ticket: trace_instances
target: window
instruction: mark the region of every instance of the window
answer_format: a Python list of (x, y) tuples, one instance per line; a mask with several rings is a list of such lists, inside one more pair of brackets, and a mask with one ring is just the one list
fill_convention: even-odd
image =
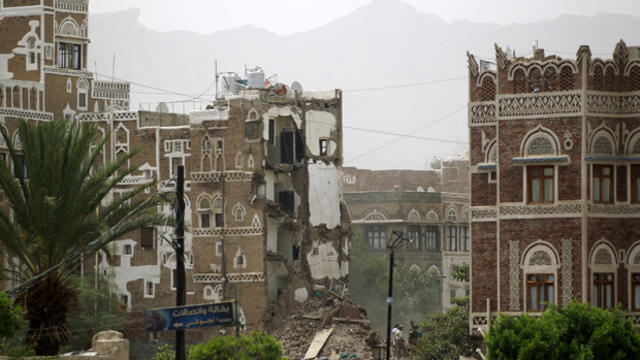
[(425, 248), (428, 250), (438, 250), (438, 226), (434, 225), (428, 225), (425, 229)]
[(632, 307), (634, 311), (640, 311), (640, 273), (635, 273), (631, 275), (632, 300)]
[(461, 232), (461, 251), (466, 252), (470, 251), (469, 250), (469, 230), (467, 226), (464, 226), (460, 228)]
[(19, 179), (21, 175), (23, 179), (28, 179), (28, 172), (26, 163), (24, 159), (24, 155), (16, 155), (14, 159), (14, 176)]
[(58, 66), (62, 68), (74, 69), (78, 70), (82, 67), (81, 63), (82, 55), (81, 49), (81, 45), (77, 44), (62, 43), (62, 42), (58, 44)]
[(279, 198), (278, 202), (281, 206), (281, 209), (286, 212), (289, 213), (293, 214), (295, 209), (295, 199), (294, 192), (292, 191), (282, 191), (278, 193)]
[(140, 229), (140, 243), (143, 248), (152, 248), (153, 246), (154, 232), (154, 228), (152, 227), (148, 227)]
[(31, 37), (28, 41), (28, 48), (26, 66), (27, 71), (33, 70), (37, 70), (37, 62), (36, 43), (36, 39), (32, 38)]
[(457, 227), (455, 226), (447, 226), (447, 250), (450, 251), (457, 251)]
[(180, 157), (172, 157), (171, 160), (171, 177), (177, 176), (178, 172), (178, 167), (180, 166), (184, 166), (184, 158)]
[(369, 247), (373, 249), (386, 249), (386, 227), (383, 225), (366, 225), (365, 228), (365, 240)]
[(154, 295), (154, 286), (153, 282), (146, 282), (145, 293), (145, 295), (149, 297), (153, 297)]
[(419, 225), (409, 225), (408, 228), (408, 237), (411, 242), (410, 241), (409, 247), (410, 249), (417, 250), (421, 249), (421, 229)]
[(548, 304), (554, 304), (554, 274), (528, 274), (527, 277), (528, 301), (528, 310), (530, 311), (541, 312), (545, 310)]
[(132, 255), (132, 246), (128, 244), (126, 245), (124, 245), (123, 251), (124, 255)]
[(216, 223), (216, 227), (218, 227), (220, 228), (224, 226), (224, 221), (223, 214), (221, 213), (217, 213), (215, 216)]
[(200, 216), (200, 227), (203, 228), (208, 228), (211, 226), (210, 219), (210, 214), (208, 213), (201, 213)]
[(326, 156), (328, 153), (328, 140), (326, 139), (320, 139), (319, 142), (320, 152), (320, 156)]
[(221, 256), (222, 252), (222, 243), (220, 242), (218, 242), (215, 244), (216, 248), (216, 256)]
[(640, 165), (632, 165), (631, 168), (631, 181), (632, 199), (631, 199), (633, 203), (640, 203)]
[(497, 172), (495, 171), (491, 171), (490, 173), (489, 182), (492, 183), (497, 181)]
[(456, 298), (456, 290), (450, 290), (450, 300), (454, 300), (452, 299)]
[(543, 202), (547, 203), (552, 202), (554, 198), (553, 194), (554, 190), (554, 166), (531, 166), (527, 168), (528, 184), (528, 202), (533, 203), (539, 203)]
[(128, 306), (128, 301), (129, 299), (128, 295), (121, 295), (122, 299), (122, 303), (127, 306)]
[(593, 273), (593, 298), (592, 300), (593, 306), (608, 309), (613, 309), (613, 298), (614, 276), (612, 273)]
[(610, 165), (593, 165), (593, 201), (597, 203), (613, 203), (613, 167)]
[(470, 295), (470, 289), (468, 288), (466, 289), (465, 290), (465, 297), (469, 297)]
[(276, 145), (275, 144), (275, 120), (273, 119), (269, 119), (268, 132), (268, 143), (272, 146)]

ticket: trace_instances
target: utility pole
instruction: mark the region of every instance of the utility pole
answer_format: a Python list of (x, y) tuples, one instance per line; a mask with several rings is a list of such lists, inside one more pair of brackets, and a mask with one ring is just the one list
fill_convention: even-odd
[[(176, 198), (177, 202), (176, 213), (176, 219), (177, 223), (176, 228), (176, 265), (177, 263), (176, 272), (177, 281), (176, 292), (176, 306), (182, 306), (186, 305), (186, 278), (184, 260), (184, 217), (185, 213), (184, 190), (184, 166), (180, 165), (177, 170)], [(176, 360), (185, 360), (185, 330), (176, 330)]]
[[(221, 204), (222, 208), (221, 219), (221, 223), (215, 225), (219, 225), (221, 229), (221, 258), (222, 282), (222, 299), (225, 300), (226, 296), (226, 284), (227, 280), (225, 252), (225, 215), (225, 179), (224, 164), (223, 166), (221, 176)], [(219, 160), (222, 161), (222, 158)]]
[(389, 258), (390, 262), (389, 266), (388, 297), (386, 301), (388, 305), (387, 324), (387, 328), (386, 359), (390, 360), (391, 350), (391, 329), (392, 313), (393, 291), (393, 279), (394, 257), (394, 250), (399, 247), (402, 243), (406, 241), (410, 243), (411, 241), (404, 238), (402, 232), (398, 232), (394, 231), (392, 234), (392, 238), (395, 234), (396, 239), (391, 238), (391, 242), (387, 245), (387, 249), (390, 254)]

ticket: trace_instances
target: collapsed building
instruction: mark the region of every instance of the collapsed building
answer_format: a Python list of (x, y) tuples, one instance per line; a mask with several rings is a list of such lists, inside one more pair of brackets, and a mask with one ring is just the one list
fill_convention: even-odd
[(451, 298), (469, 296), (469, 283), (456, 281), (451, 275), (453, 265), (470, 264), (469, 211), (469, 181), (468, 158), (439, 161), (433, 163), (434, 170), (384, 170), (380, 171), (351, 168), (345, 168), (344, 179), (345, 199), (352, 218), (353, 241), (363, 241), (373, 252), (382, 256), (386, 254), (386, 245), (396, 237), (391, 236), (395, 230), (412, 242), (406, 244), (395, 252), (396, 263), (414, 270), (426, 269), (440, 279), (440, 305), (443, 310), (452, 307)]
[[(152, 112), (85, 113), (78, 116), (78, 121), (96, 123), (105, 133), (112, 132), (112, 142), (107, 142), (102, 161), (114, 159), (122, 152), (141, 150), (126, 166), (137, 166), (140, 170), (122, 181), (112, 196), (119, 196), (137, 186), (157, 180), (157, 189), (174, 192), (178, 165), (185, 167), (185, 194), (186, 214), (185, 259), (187, 278), (187, 304), (197, 304), (236, 299), (239, 305), (239, 319), (245, 328), (262, 328), (283, 316), (297, 303), (302, 303), (318, 288), (343, 287), (348, 274), (349, 217), (342, 199), (342, 97), (340, 89), (314, 93), (276, 90), (272, 87), (265, 89), (263, 79), (260, 87), (244, 86), (237, 92), (229, 92), (205, 110), (192, 112), (188, 115)], [(170, 226), (139, 230), (111, 244), (113, 259), (98, 255), (98, 271), (113, 278), (122, 301), (141, 326), (134, 331), (144, 330), (143, 318), (145, 309), (170, 306), (175, 302), (177, 257), (170, 241), (174, 236)], [(193, 340), (215, 334), (213, 329), (195, 331)], [(159, 211), (169, 214), (173, 211), (169, 204)]]

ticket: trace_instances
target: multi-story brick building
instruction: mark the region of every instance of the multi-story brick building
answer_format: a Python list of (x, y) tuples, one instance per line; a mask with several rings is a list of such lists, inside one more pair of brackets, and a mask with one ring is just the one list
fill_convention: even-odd
[[(135, 148), (141, 149), (128, 166), (139, 166), (139, 172), (123, 180), (114, 196), (156, 179), (166, 191), (172, 191), (174, 184), (171, 180), (179, 165), (184, 165), (186, 174), (186, 226), (192, 230), (185, 235), (185, 261), (187, 272), (187, 304), (211, 303), (238, 297), (240, 321), (250, 328), (261, 328), (282, 316), (298, 302), (302, 302), (319, 286), (330, 287), (332, 280), (346, 280), (348, 273), (349, 216), (342, 201), (342, 175), (341, 94), (340, 90), (278, 96), (272, 90), (247, 91), (216, 102), (210, 109), (185, 115), (139, 112), (84, 113), (78, 116), (79, 121), (96, 123), (101, 128), (114, 134), (104, 151), (106, 161)], [(175, 302), (175, 252), (166, 239), (173, 239), (173, 228), (142, 229), (112, 244), (113, 259), (109, 263), (106, 257), (100, 257), (99, 270), (111, 274), (124, 303), (140, 325), (137, 330), (144, 330), (143, 316), (145, 309), (170, 306)], [(194, 339), (213, 334), (213, 329), (194, 333)], [(168, 206), (161, 211), (172, 212)]]
[[(88, 111), (107, 111), (116, 109), (127, 110), (129, 105), (129, 84), (125, 82), (97, 81), (92, 73), (87, 70), (87, 58), (89, 43), (88, 30), (88, 0), (0, 0), (0, 124), (5, 127), (14, 140), (17, 140), (17, 120), (22, 118), (33, 121), (51, 121), (62, 118), (73, 119), (77, 114)], [(0, 264), (11, 264), (15, 260), (3, 255), (0, 259)], [(6, 153), (6, 145), (0, 137), (0, 153)]]
[[(18, 118), (47, 122), (60, 118), (98, 125), (104, 137), (111, 134), (97, 162), (105, 163), (135, 149), (140, 151), (125, 166), (139, 166), (139, 171), (124, 179), (107, 199), (106, 203), (135, 187), (158, 182), (146, 192), (150, 194), (157, 190), (172, 191), (175, 185), (172, 181), (179, 165), (185, 166), (186, 186), (185, 194), (187, 231), (185, 242), (188, 304), (210, 303), (238, 296), (241, 321), (251, 328), (259, 328), (286, 314), (288, 309), (306, 298), (319, 286), (339, 288), (348, 275), (348, 213), (342, 201), (342, 93), (338, 90), (310, 93), (295, 87), (286, 94), (283, 87), (265, 89), (264, 77), (258, 86), (251, 86), (261, 76), (254, 71), (246, 89), (234, 78), (233, 87), (224, 99), (211, 104), (210, 109), (186, 115), (128, 111), (129, 83), (97, 81), (87, 69), (88, 37), (88, 0), (0, 0), (0, 122), (14, 135)], [(144, 309), (175, 305), (175, 251), (170, 245), (174, 229), (161, 227), (140, 230), (112, 243), (112, 259), (100, 254), (85, 260), (82, 268), (85, 273), (94, 269), (112, 277), (122, 302), (131, 313), (131, 335), (144, 336)], [(197, 339), (213, 332), (209, 330), (191, 334)], [(16, 262), (11, 257), (0, 259), (0, 265)], [(168, 205), (158, 211), (172, 213)]]
[(401, 232), (412, 241), (396, 251), (396, 263), (414, 269), (427, 269), (441, 277), (441, 305), (445, 308), (451, 307), (451, 297), (462, 297), (468, 295), (468, 284), (456, 281), (451, 276), (452, 264), (469, 263), (469, 230), (468, 226), (469, 186), (468, 159), (442, 161), (442, 170), (393, 170), (375, 171), (352, 168), (345, 168), (344, 183), (345, 199), (353, 218), (352, 222), (353, 240), (363, 241), (372, 249), (382, 255), (386, 253), (386, 244), (391, 240), (393, 231)]
[(640, 248), (638, 240), (640, 186), (640, 49), (628, 47), (621, 40), (610, 59), (593, 58), (588, 46), (580, 46), (575, 59), (563, 59), (557, 56), (547, 56), (542, 49), (535, 49), (532, 58), (515, 57), (496, 46), (496, 69), (480, 68), (474, 57), (469, 55), (469, 115), (471, 178), (472, 296), (471, 327), (486, 327), (498, 312), (514, 314), (542, 311), (549, 303), (565, 305), (573, 299), (604, 308), (612, 308), (620, 304), (636, 324), (640, 323)]

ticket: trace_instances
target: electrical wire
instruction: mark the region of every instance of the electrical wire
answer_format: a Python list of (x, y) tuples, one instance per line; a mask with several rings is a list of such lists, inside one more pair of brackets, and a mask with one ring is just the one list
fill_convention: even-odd
[(182, 100), (185, 101), (190, 101), (199, 99), (206, 101), (213, 101), (213, 99), (204, 98), (202, 97), (207, 91), (211, 89), (212, 84), (207, 90), (197, 97), (193, 97), (190, 95), (169, 90), (133, 81), (104, 74), (98, 73), (93, 73), (106, 78), (110, 78), (119, 81), (123, 82), (127, 82), (133, 85), (161, 92), (162, 93), (175, 95), (189, 98), (192, 100)]
[(379, 91), (397, 89), (402, 88), (424, 86), (434, 84), (463, 80), (469, 78), (466, 76), (461, 77), (451, 78), (428, 81), (414, 83), (410, 83), (391, 85), (387, 86), (366, 88), (352, 89), (343, 90), (343, 93), (355, 93), (360, 92)]
[(345, 163), (351, 162), (373, 153), (391, 145), (405, 138), (412, 136), (412, 134), (416, 132), (424, 129), (428, 127), (436, 124), (456, 114), (468, 106), (465, 105), (450, 113), (444, 115), (437, 120), (420, 127), (406, 134), (404, 134), (393, 140), (368, 151), (352, 158), (346, 161)]

